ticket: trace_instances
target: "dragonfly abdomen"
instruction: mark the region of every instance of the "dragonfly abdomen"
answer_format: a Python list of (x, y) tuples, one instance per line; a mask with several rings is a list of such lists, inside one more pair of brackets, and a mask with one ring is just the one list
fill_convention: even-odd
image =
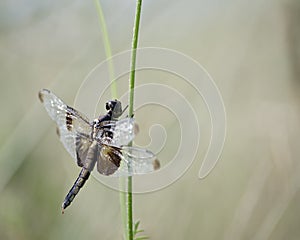
[(64, 213), (64, 211), (72, 202), (75, 197), (78, 193), (80, 189), (84, 186), (85, 183), (88, 179), (90, 175), (90, 171), (87, 169), (83, 167), (78, 177), (70, 190), (65, 198), (65, 199), (62, 205), (62, 213)]
[(98, 154), (98, 148), (97, 141), (93, 141), (89, 148), (88, 153), (87, 151), (85, 162), (84, 160), (84, 165), (78, 177), (70, 190), (65, 198), (65, 199), (62, 205), (62, 213), (64, 213), (64, 209), (65, 209), (71, 204), (73, 200), (85, 183), (89, 177), (90, 173), (93, 169), (97, 160)]

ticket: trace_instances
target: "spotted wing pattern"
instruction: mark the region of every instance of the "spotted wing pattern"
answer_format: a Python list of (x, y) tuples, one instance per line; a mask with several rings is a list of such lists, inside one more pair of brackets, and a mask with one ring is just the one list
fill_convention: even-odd
[(39, 97), (50, 117), (56, 122), (58, 128), (58, 132), (61, 141), (66, 149), (74, 159), (77, 159), (78, 166), (82, 166), (88, 149), (90, 144), (90, 135), (92, 131), (92, 126), (89, 122), (88, 118), (71, 107), (67, 106), (64, 102), (51, 92), (45, 89), (39, 92)]
[(99, 156), (98, 155), (97, 168), (98, 172), (103, 175), (111, 175), (115, 173), (118, 169), (120, 165), (121, 161), (123, 157), (121, 153), (121, 152), (120, 148), (112, 146), (106, 145), (102, 145), (101, 148)]
[[(133, 140), (138, 130), (137, 126), (132, 118), (126, 118), (118, 121), (104, 121), (100, 123), (95, 141), (97, 142), (99, 151), (95, 151), (97, 162), (97, 169), (100, 174), (116, 176), (129, 176), (137, 174), (143, 174), (151, 172), (159, 168), (159, 163), (154, 154), (145, 149), (134, 147), (124, 146)], [(93, 127), (88, 118), (71, 107), (67, 106), (64, 102), (48, 90), (43, 90), (39, 92), (39, 97), (51, 118), (57, 123), (60, 139), (66, 149), (74, 159), (77, 159), (77, 164), (81, 167), (85, 166), (88, 152), (93, 142), (92, 137)]]
[(130, 175), (128, 176), (135, 175), (144, 174), (152, 172), (155, 170), (159, 169), (160, 165), (160, 164), (155, 155), (155, 154), (150, 151), (146, 149), (135, 147), (126, 146), (122, 146), (121, 148), (122, 158), (122, 164), (119, 169), (116, 173), (117, 176), (125, 176)]
[(132, 118), (127, 118), (117, 121), (106, 121), (102, 123), (101, 127), (103, 131), (100, 129), (97, 136), (97, 140), (101, 146), (100, 155), (98, 160), (97, 165), (98, 172), (105, 175), (120, 176), (129, 176), (139, 174), (143, 174), (151, 172), (159, 168), (159, 163), (155, 155), (151, 152), (145, 149), (134, 147), (125, 146), (133, 140), (138, 131), (138, 127), (135, 123), (135, 120)]
[(97, 169), (100, 174), (111, 175), (115, 177), (124, 176), (130, 176), (139, 174), (143, 174), (152, 172), (158, 169), (160, 165), (155, 155), (151, 152), (145, 149), (135, 147), (123, 146), (121, 147), (104, 144), (103, 143), (100, 151), (100, 155), (97, 162)]

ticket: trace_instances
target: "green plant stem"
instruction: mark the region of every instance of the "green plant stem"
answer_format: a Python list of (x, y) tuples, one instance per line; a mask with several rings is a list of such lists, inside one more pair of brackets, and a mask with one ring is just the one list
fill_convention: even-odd
[(134, 93), (135, 81), (135, 77), (136, 57), (136, 51), (138, 43), (138, 37), (140, 21), (141, 12), (142, 0), (137, 0), (136, 12), (135, 21), (133, 32), (132, 48), (131, 61), (130, 71), (130, 75), (129, 92), (130, 90), (129, 97), (129, 116), (132, 116), (133, 114)]
[[(136, 9), (135, 21), (133, 31), (132, 47), (131, 60), (130, 70), (129, 89), (129, 116), (132, 117), (133, 115), (134, 95), (135, 79), (136, 57), (136, 53), (138, 42), (138, 37), (140, 21), (141, 12), (142, 0), (137, 0)], [(132, 183), (132, 178), (130, 175), (127, 180), (127, 234), (127, 239), (129, 240), (133, 240), (133, 212)], [(129, 163), (129, 167), (130, 169), (130, 165)], [(132, 143), (129, 144), (132, 145)]]
[[(136, 56), (136, 51), (138, 43), (138, 37), (140, 21), (141, 12), (142, 0), (137, 0), (135, 20), (134, 25), (132, 45), (132, 50), (130, 70), (129, 89), (129, 111), (128, 115), (133, 117), (134, 90), (135, 84), (135, 78)], [(123, 222), (127, 221), (127, 227), (122, 226), (126, 232), (126, 238), (129, 240), (133, 240), (133, 217), (132, 181), (131, 175), (127, 180), (127, 219), (126, 216), (126, 197), (124, 192), (120, 190), (120, 200), (121, 210)], [(111, 91), (113, 98), (117, 98), (117, 91), (116, 84), (114, 80), (114, 70), (111, 58), (112, 57), (110, 43), (106, 26), (104, 15), (99, 0), (94, 0), (98, 15), (101, 29), (103, 35), (104, 45), (106, 56), (109, 60), (108, 64), (109, 66), (109, 70), (110, 78), (112, 82), (111, 87)], [(120, 185), (123, 191), (124, 185), (124, 181), (121, 179)], [(132, 143), (128, 144), (132, 146)]]
[(111, 94), (113, 98), (117, 98), (118, 94), (117, 93), (117, 88), (116, 83), (114, 79), (114, 68), (112, 60), (112, 55), (109, 37), (106, 25), (105, 17), (104, 16), (101, 5), (99, 0), (94, 0), (98, 16), (98, 18), (100, 26), (102, 32), (104, 47), (106, 55), (106, 57), (108, 60), (109, 76), (111, 81), (111, 85), (110, 90), (111, 88)]
[(120, 190), (119, 194), (120, 206), (122, 220), (122, 224), (124, 236), (125, 238), (127, 235), (127, 223), (126, 206), (126, 200), (125, 185), (126, 181), (125, 183), (126, 178), (125, 180), (122, 176), (119, 180), (119, 184)]

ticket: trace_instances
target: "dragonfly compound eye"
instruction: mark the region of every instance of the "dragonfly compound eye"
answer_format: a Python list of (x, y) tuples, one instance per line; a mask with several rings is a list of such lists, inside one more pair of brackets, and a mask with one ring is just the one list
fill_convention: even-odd
[(106, 103), (106, 110), (108, 111), (112, 109), (112, 105), (111, 101), (110, 101)]

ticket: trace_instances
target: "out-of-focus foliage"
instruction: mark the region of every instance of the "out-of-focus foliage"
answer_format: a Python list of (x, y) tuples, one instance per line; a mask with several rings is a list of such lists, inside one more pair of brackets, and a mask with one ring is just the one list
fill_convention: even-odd
[[(140, 37), (140, 46), (151, 46), (172, 48), (189, 55), (203, 65), (213, 77), (223, 96), (227, 114), (227, 138), (221, 160), (210, 176), (203, 180), (197, 178), (200, 162), (196, 161), (180, 180), (160, 191), (134, 197), (134, 213), (141, 221), (141, 228), (153, 239), (222, 239), (226, 240), (239, 239), (300, 239), (300, 205), (299, 127), (300, 31), (300, 3), (296, 0), (248, 1), (244, 0), (228, 1), (144, 1)], [(122, 229), (118, 193), (104, 186), (93, 179), (89, 180), (65, 215), (61, 216), (60, 207), (62, 200), (80, 171), (58, 141), (54, 125), (38, 101), (37, 94), (41, 88), (49, 88), (71, 104), (81, 83), (89, 71), (101, 61), (106, 60), (93, 1), (39, 1), (35, 0), (17, 1), (1, 0), (0, 5), (0, 125), (0, 239), (121, 239)], [(108, 26), (113, 54), (129, 49), (131, 40), (135, 6), (135, 1), (101, 1)], [(178, 83), (183, 94), (193, 102), (200, 117), (204, 110), (189, 88)], [(138, 120), (143, 123), (151, 116), (145, 112)], [(127, 89), (127, 80), (119, 84), (121, 89)], [(204, 121), (201, 126), (204, 130), (202, 138), (207, 140)], [(99, 82), (99, 89), (108, 83), (104, 79)], [(198, 158), (203, 159), (204, 151), (199, 149)], [(172, 118), (166, 114), (166, 119)]]

